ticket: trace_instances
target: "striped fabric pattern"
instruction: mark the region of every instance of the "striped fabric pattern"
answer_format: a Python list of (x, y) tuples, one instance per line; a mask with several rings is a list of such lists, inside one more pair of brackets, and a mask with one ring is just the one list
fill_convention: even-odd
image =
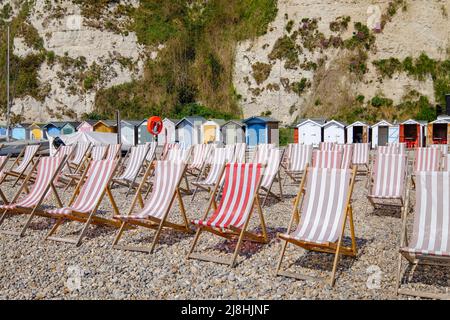
[(236, 143), (235, 145), (235, 149), (234, 158), (232, 162), (241, 163), (245, 163), (246, 143)]
[(234, 163), (226, 165), (225, 174), (225, 182), (221, 200), (217, 208), (211, 217), (207, 220), (196, 220), (192, 221), (193, 224), (206, 226), (223, 229), (232, 226), (239, 228), (244, 224), (252, 209), (253, 198), (257, 192), (258, 185), (261, 178), (261, 164), (257, 163), (251, 163), (243, 164)]
[(214, 186), (217, 182), (220, 177), (220, 174), (223, 167), (226, 162), (227, 151), (226, 148), (216, 148), (214, 151), (212, 160), (211, 167), (206, 178), (203, 180), (193, 183), (198, 185), (207, 186)]
[[(31, 208), (35, 206), (43, 195), (47, 187), (50, 183), (53, 176), (57, 170), (62, 161), (62, 157), (44, 157), (39, 160), (39, 164), (37, 166), (37, 173), (35, 181), (32, 187), (30, 192), (22, 199), (14, 203), (6, 205), (1, 205), (0, 209), (6, 209), (10, 210), (18, 207)], [(46, 197), (50, 196), (51, 192), (48, 192)]]
[(436, 148), (425, 148), (418, 147), (420, 148), (416, 148), (415, 153), (414, 170), (415, 172), (422, 171), (439, 171), (440, 164), (441, 158), (441, 154), (440, 149)]
[(314, 150), (313, 155), (313, 161), (312, 166), (315, 168), (320, 168), (337, 169), (341, 168), (342, 160), (342, 152), (340, 151), (324, 151)]
[(234, 162), (235, 155), (236, 145), (232, 144), (225, 146), (226, 154), (226, 161), (229, 162)]
[(133, 218), (144, 219), (149, 216), (156, 217), (154, 218), (162, 219), (174, 196), (178, 185), (183, 175), (185, 164), (180, 162), (166, 161), (157, 161), (156, 163), (154, 177), (155, 175), (155, 182), (151, 193), (142, 210), (135, 215), (130, 216)]
[(69, 207), (60, 208), (48, 211), (49, 213), (62, 214), (70, 214), (74, 211), (76, 212), (87, 213), (94, 209), (102, 195), (103, 192), (107, 186), (110, 179), (113, 174), (118, 160), (92, 160), (87, 174), (87, 178), (80, 190), (80, 192), (73, 204)]
[(382, 154), (400, 154), (399, 147), (395, 145), (389, 145), (385, 146), (378, 146), (377, 151), (377, 153)]
[(319, 150), (322, 151), (332, 151), (334, 147), (335, 143), (333, 142), (320, 142), (319, 146)]
[(21, 161), (20, 165), (15, 168), (14, 168), (11, 170), (17, 173), (22, 173), (30, 162), (31, 162), (35, 154), (39, 148), (39, 145), (28, 145), (30, 146), (26, 146), (22, 161)]
[(57, 157), (69, 156), (72, 152), (73, 148), (73, 146), (69, 145), (65, 146), (60, 146), (58, 149), (57, 153), (54, 155)]
[(265, 168), (261, 183), (261, 186), (267, 189), (269, 189), (271, 186), (274, 179), (278, 173), (282, 158), (282, 152), (279, 148), (274, 148), (270, 150), (268, 158), (267, 167)]
[(446, 156), (445, 154), (444, 161), (444, 171), (450, 171), (450, 156), (448, 153)]
[[(0, 156), (0, 169), (3, 166), (5, 161), (6, 161), (7, 157), (8, 156)], [(0, 170), (0, 181), (3, 178), (4, 174), (4, 168), (1, 172)]]
[(342, 156), (341, 169), (347, 169), (352, 167), (353, 149), (353, 145), (351, 144), (347, 144), (342, 146)]
[(155, 158), (156, 150), (158, 143), (156, 142), (147, 142), (145, 145), (149, 150), (146, 156), (146, 160), (149, 161), (151, 161)]
[(407, 248), (402, 248), (402, 250), (415, 254), (421, 254), (450, 257), (450, 238), (449, 234), (450, 230), (450, 172), (418, 172), (416, 179), (416, 205), (412, 240)]
[(349, 169), (329, 169), (315, 168), (308, 172), (309, 177), (307, 179), (306, 192), (301, 212), (301, 222), (293, 233), (288, 237), (301, 241), (323, 244), (328, 242), (334, 243), (338, 240), (346, 215), (345, 209), (346, 203), (350, 190), (350, 183), (353, 172)]
[(91, 158), (96, 161), (99, 160), (103, 160), (105, 156), (108, 146), (106, 145), (96, 145), (98, 146), (94, 146), (91, 151)]
[(274, 148), (274, 145), (272, 144), (258, 144), (256, 150), (253, 162), (255, 163), (259, 163), (266, 164), (268, 160), (270, 150)]
[(406, 171), (407, 159), (406, 155), (392, 154), (377, 154), (374, 165), (373, 179), (374, 179), (370, 197), (393, 199), (402, 198), (404, 187), (406, 183)]
[(114, 160), (120, 157), (121, 145), (119, 144), (111, 144), (110, 146), (109, 144), (108, 152), (105, 159), (108, 160)]
[(85, 142), (81, 142), (77, 144), (74, 157), (73, 158), (72, 163), (76, 165), (79, 165), (84, 158), (85, 155), (90, 144)]
[(354, 165), (367, 165), (369, 164), (369, 160), (370, 144), (368, 143), (356, 143), (352, 145), (354, 146), (354, 148), (353, 152), (352, 163)]
[(440, 150), (442, 155), (444, 156), (448, 154), (448, 144), (433, 144), (429, 146), (432, 148), (436, 148)]
[(139, 171), (141, 167), (145, 157), (147, 150), (147, 145), (137, 145), (139, 146), (135, 146), (131, 147), (130, 155), (129, 160), (125, 169), (123, 173), (118, 179), (119, 180), (128, 180), (132, 181), (135, 178)]
[(405, 154), (406, 152), (406, 143), (402, 143), (394, 142), (396, 143), (391, 143), (387, 145), (390, 146), (391, 146), (398, 149), (398, 151), (396, 151), (400, 154)]
[(188, 158), (190, 154), (190, 149), (173, 148), (169, 150), (167, 156), (167, 160), (171, 161), (175, 161), (179, 162), (184, 161), (182, 162), (187, 162)]
[(161, 154), (161, 158), (162, 160), (166, 160), (168, 157), (169, 151), (173, 149), (178, 149), (180, 148), (180, 144), (176, 143), (165, 143)]
[(193, 146), (193, 154), (192, 161), (189, 166), (189, 169), (194, 169), (201, 170), (203, 166), (204, 163), (209, 156), (211, 149), (212, 145), (204, 144), (197, 144)]
[(306, 169), (307, 165), (311, 164), (312, 155), (313, 151), (312, 145), (291, 144), (290, 153), (288, 160), (288, 170), (292, 172), (302, 172)]

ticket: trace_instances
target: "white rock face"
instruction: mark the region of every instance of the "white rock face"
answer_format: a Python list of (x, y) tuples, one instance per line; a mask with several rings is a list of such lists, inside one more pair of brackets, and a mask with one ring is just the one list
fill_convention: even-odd
[[(278, 5), (278, 13), (276, 19), (271, 23), (267, 34), (253, 40), (240, 43), (236, 53), (236, 65), (234, 76), (236, 89), (243, 98), (241, 102), (244, 116), (248, 117), (270, 111), (272, 115), (287, 124), (291, 123), (302, 113), (312, 97), (311, 92), (306, 92), (301, 96), (284, 88), (281, 80), (286, 77), (291, 82), (306, 78), (313, 81), (314, 72), (301, 70), (291, 70), (284, 68), (284, 61), (269, 61), (268, 57), (277, 39), (287, 34), (285, 27), (289, 19), (295, 21), (294, 29), (298, 28), (301, 18), (321, 18), (317, 28), (327, 37), (332, 34), (329, 29), (329, 24), (340, 16), (351, 16), (351, 21), (348, 29), (341, 37), (346, 39), (352, 36), (354, 22), (361, 22), (365, 24), (368, 19), (367, 9), (371, 5), (378, 5), (383, 13), (387, 9), (388, 0), (355, 0), (318, 0), (314, 1), (304, 0), (279, 0)], [(430, 57), (436, 59), (446, 59), (450, 45), (450, 19), (443, 14), (443, 7), (450, 13), (450, 1), (434, 0), (407, 1), (408, 6), (405, 12), (400, 9), (391, 21), (387, 23), (382, 33), (376, 34), (376, 44), (377, 50), (375, 54), (369, 53), (368, 65), (369, 69), (363, 81), (345, 84), (352, 94), (361, 94), (369, 98), (381, 91), (387, 98), (393, 99), (395, 104), (400, 102), (402, 97), (413, 88), (424, 95), (428, 96), (431, 102), (435, 102), (432, 79), (423, 82), (417, 81), (404, 75), (394, 75), (394, 79), (385, 79), (381, 82), (371, 61), (393, 57), (402, 59), (408, 56), (416, 57), (424, 52)], [(269, 63), (273, 65), (270, 75), (262, 84), (258, 85), (252, 75), (252, 65), (257, 62)], [(328, 49), (327, 54), (329, 64), (341, 52)], [(314, 58), (309, 52), (299, 55), (300, 62)], [(280, 91), (267, 90), (267, 84), (278, 84)], [(321, 94), (316, 92), (314, 99)], [(344, 82), (350, 80), (343, 78)], [(328, 67), (334, 67), (331, 63)]]

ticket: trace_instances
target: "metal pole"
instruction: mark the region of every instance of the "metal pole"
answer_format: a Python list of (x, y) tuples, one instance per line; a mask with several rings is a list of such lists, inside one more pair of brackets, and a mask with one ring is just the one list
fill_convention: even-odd
[(10, 141), (10, 26), (8, 23), (7, 28), (7, 77), (6, 81), (7, 99), (7, 112), (6, 116), (7, 124), (7, 141)]

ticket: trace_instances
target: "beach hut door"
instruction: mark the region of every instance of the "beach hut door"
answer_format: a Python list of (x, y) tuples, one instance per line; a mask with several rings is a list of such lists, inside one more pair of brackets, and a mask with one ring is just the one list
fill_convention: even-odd
[(388, 140), (389, 132), (388, 134), (389, 128), (386, 126), (379, 126), (378, 129), (378, 146), (386, 146), (388, 142)]

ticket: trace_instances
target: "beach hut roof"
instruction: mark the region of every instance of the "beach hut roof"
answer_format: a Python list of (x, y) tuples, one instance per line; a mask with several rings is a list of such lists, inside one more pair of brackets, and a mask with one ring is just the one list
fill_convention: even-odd
[(221, 127), (228, 125), (229, 123), (233, 123), (237, 125), (237, 126), (244, 127), (245, 127), (245, 124), (241, 121), (243, 120), (228, 120), (230, 121), (226, 121)]
[(344, 128), (346, 127), (346, 124), (343, 122), (332, 119), (332, 120), (326, 122), (323, 126), (323, 127), (327, 127), (327, 126), (332, 124), (336, 124), (341, 127)]
[(373, 127), (382, 126), (392, 126), (393, 124), (383, 119), (383, 120), (380, 121), (371, 126), (373, 129)]
[(116, 127), (117, 125), (117, 124), (116, 120), (101, 120), (97, 121), (94, 125), (96, 125), (100, 123), (101, 123), (106, 126), (109, 127)]
[(431, 124), (449, 124), (450, 122), (450, 118), (439, 118), (431, 122)]
[(165, 121), (169, 121), (173, 123), (173, 124), (177, 124), (181, 119), (169, 118), (165, 118), (164, 117), (163, 122)]
[(356, 121), (351, 124), (346, 127), (349, 128), (356, 126), (368, 126), (368, 124), (362, 121)]
[(148, 120), (121, 120), (121, 123), (123, 123), (136, 127), (138, 127), (144, 122)]
[(44, 123), (33, 123), (29, 125), (28, 128), (38, 128), (42, 129), (44, 128), (46, 124)]
[(243, 120), (244, 123), (247, 123), (256, 120), (258, 122), (272, 123), (271, 122), (279, 123), (279, 121), (275, 119), (270, 117), (258, 116), (253, 116)]
[(81, 123), (82, 122), (74, 121), (70, 121), (66, 122), (63, 126), (63, 127), (67, 125), (71, 125), (73, 128), (77, 128)]
[(209, 119), (208, 121), (214, 122), (220, 126), (220, 127), (224, 125), (226, 122), (225, 120), (221, 119)]
[(421, 120), (419, 120), (409, 119), (405, 121), (400, 124), (416, 124), (425, 125), (429, 122)]
[(198, 116), (189, 116), (191, 117), (186, 117), (177, 122), (176, 125), (177, 127), (181, 122), (185, 121), (189, 122), (191, 125), (195, 125), (193, 124), (196, 123), (201, 122), (202, 124), (207, 121), (206, 120), (205, 118)]
[(326, 119), (322, 118), (309, 118), (305, 119), (301, 119), (298, 124), (293, 127), (298, 127), (304, 124), (311, 122), (315, 123), (321, 126), (325, 124), (326, 123)]

